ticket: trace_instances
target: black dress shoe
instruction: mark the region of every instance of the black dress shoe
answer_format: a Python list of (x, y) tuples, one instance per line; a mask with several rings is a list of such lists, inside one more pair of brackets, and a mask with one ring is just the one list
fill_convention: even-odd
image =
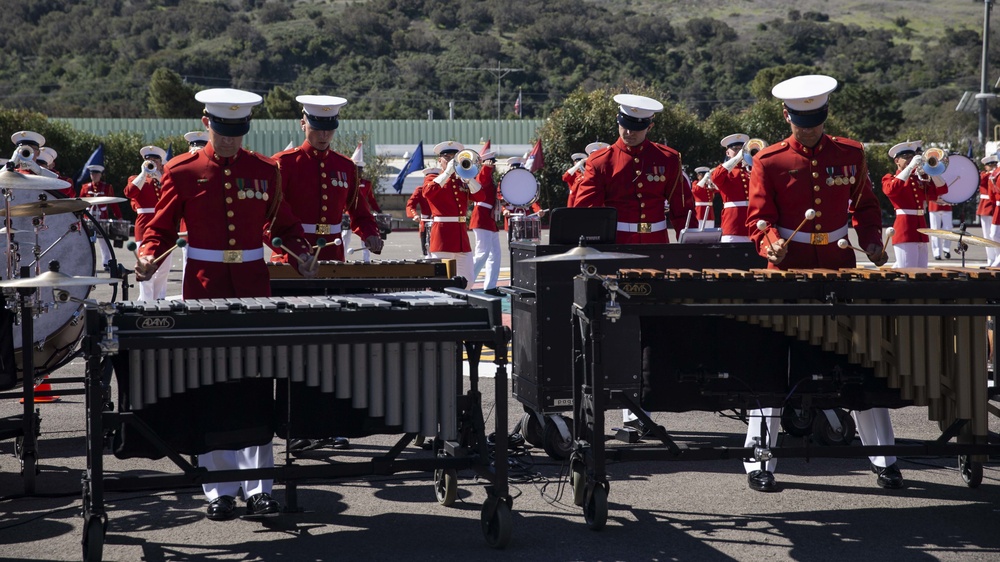
[(246, 518), (271, 517), (279, 515), (280, 511), (280, 506), (277, 501), (273, 500), (269, 494), (265, 493), (258, 493), (247, 499)]
[(748, 485), (750, 489), (763, 492), (773, 492), (777, 490), (776, 482), (772, 472), (765, 470), (755, 470), (748, 474)]
[(322, 441), (318, 440), (304, 439), (294, 439), (288, 442), (287, 450), (291, 452), (296, 452), (312, 450), (320, 448), (322, 445)]
[(946, 259), (950, 259), (951, 257), (950, 252), (946, 252), (948, 251), (944, 252), (944, 258)]
[(935, 256), (934, 258), (935, 260), (940, 261), (941, 259), (941, 257), (939, 256)]
[(883, 488), (890, 489), (899, 489), (903, 487), (903, 478), (897, 464), (895, 463), (887, 467), (881, 467), (871, 464), (871, 471), (877, 475), (877, 485)]
[(210, 502), (207, 509), (207, 517), (211, 520), (221, 521), (230, 519), (234, 516), (236, 507), (235, 498), (227, 495), (223, 495)]
[(335, 437), (335, 438), (324, 440), (324, 445), (329, 446), (335, 449), (350, 449), (350, 442), (348, 438), (344, 437)]

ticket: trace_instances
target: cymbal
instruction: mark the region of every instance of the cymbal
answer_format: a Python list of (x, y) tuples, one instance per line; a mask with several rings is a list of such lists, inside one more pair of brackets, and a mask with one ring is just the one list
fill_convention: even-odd
[(526, 263), (535, 262), (579, 261), (604, 260), (614, 260), (638, 258), (647, 258), (648, 256), (636, 254), (613, 252), (602, 252), (591, 247), (583, 246), (579, 246), (561, 254), (556, 254), (521, 260)]
[(83, 197), (79, 199), (87, 202), (91, 205), (103, 205), (121, 203), (128, 201), (128, 199), (122, 197), (100, 196), (95, 197)]
[(4, 168), (0, 173), (0, 188), (7, 189), (44, 190), (55, 190), (62, 189), (69, 187), (69, 183), (59, 179), (42, 176), (23, 174)]
[(964, 243), (971, 245), (998, 248), (1000, 248), (1000, 243), (984, 238), (965, 233), (956, 232), (945, 230), (926, 228), (918, 228), (918, 232), (931, 236), (934, 236), (942, 239)]
[[(91, 206), (91, 204), (80, 199), (56, 199), (52, 200), (39, 201), (17, 205), (10, 208), (10, 217), (22, 217), (48, 215), (81, 211)], [(5, 216), (7, 213), (5, 209), (0, 208), (0, 216)]]
[(46, 271), (38, 276), (0, 281), (0, 287), (21, 288), (34, 287), (38, 288), (51, 287), (86, 286), (101, 284), (114, 284), (120, 281), (116, 278), (76, 277), (53, 271)]

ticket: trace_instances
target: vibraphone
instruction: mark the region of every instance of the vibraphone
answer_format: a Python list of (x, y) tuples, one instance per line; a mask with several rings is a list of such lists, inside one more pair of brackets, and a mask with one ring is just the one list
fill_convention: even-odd
[[(436, 479), (456, 487), (455, 470), (473, 469), (490, 483), (483, 513), (484, 534), (491, 545), (502, 547), (510, 537), (510, 501), (507, 484), (506, 357), (497, 352), (495, 464), (490, 461), (477, 378), (479, 351), (483, 345), (503, 350), (510, 336), (501, 323), (500, 299), (451, 288), (444, 292), (422, 291), (326, 296), (196, 300), (110, 305), (87, 311), (88, 476), (85, 483), (85, 553), (90, 540), (103, 541), (103, 492), (160, 488), (248, 478), (274, 478), (286, 483), (285, 506), (296, 508), (296, 486), (301, 480), (434, 470)], [(404, 434), (393, 449), (367, 462), (317, 466), (299, 466), (286, 453), (286, 465), (251, 471), (208, 472), (190, 465), (182, 456), (269, 442), (276, 433), (283, 438)], [(109, 477), (102, 474), (105, 427), (112, 431), (115, 456), (157, 458), (168, 456), (183, 473)], [(111, 354), (119, 389), (117, 412), (101, 411), (101, 358)], [(417, 435), (433, 439), (433, 453), (396, 458)], [(204, 412), (205, 398), (221, 391), (232, 406), (217, 416)], [(470, 354), (470, 389), (463, 389), (462, 344)], [(272, 420), (260, 413), (277, 411)]]
[(378, 260), (370, 262), (349, 262), (323, 261), (319, 262), (317, 275), (312, 278), (302, 278), (290, 264), (268, 263), (273, 295), (304, 295), (353, 293), (361, 291), (392, 291), (416, 289), (439, 289), (462, 286), (453, 279), (457, 272), (455, 261), (450, 259), (420, 259), (416, 260)]
[[(613, 408), (654, 411), (718, 410), (738, 406), (747, 408), (810, 405), (821, 408), (926, 405), (929, 419), (939, 422), (943, 434), (935, 441), (892, 446), (832, 447), (778, 447), (767, 452), (774, 457), (847, 457), (877, 455), (960, 455), (963, 473), (981, 474), (981, 462), (1000, 449), (988, 443), (987, 317), (1000, 311), (1000, 270), (954, 269), (889, 270), (859, 269), (825, 270), (625, 269), (608, 278), (593, 270), (574, 279), (575, 351), (584, 355), (573, 374), (579, 391), (574, 400), (577, 455), (571, 464), (575, 496), (591, 527), (600, 528), (606, 518), (607, 484), (604, 463), (608, 460), (756, 458), (753, 448), (681, 448), (659, 426), (653, 431), (664, 447), (604, 447), (604, 411)], [(639, 330), (630, 332), (631, 346), (615, 350), (614, 367), (606, 369), (604, 335), (636, 324), (620, 324), (623, 319), (638, 318)], [(640, 357), (641, 373), (623, 371), (620, 356)], [(731, 346), (732, 353), (717, 353), (715, 342)]]

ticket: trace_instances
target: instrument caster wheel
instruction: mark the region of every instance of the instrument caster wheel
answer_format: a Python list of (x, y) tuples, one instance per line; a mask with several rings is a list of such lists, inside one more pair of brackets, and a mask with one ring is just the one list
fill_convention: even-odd
[[(481, 525), (484, 537), (489, 546), (496, 549), (503, 549), (508, 545), (512, 534), (512, 512), (509, 504), (499, 498), (491, 497), (484, 502), (481, 512)], [(495, 510), (491, 510), (492, 504), (496, 506)]]
[(781, 428), (790, 435), (797, 437), (806, 437), (812, 433), (815, 416), (815, 410), (811, 408), (798, 409), (792, 408), (786, 408), (782, 411), (781, 422)]
[(608, 511), (607, 488), (600, 483), (596, 483), (592, 489), (584, 507), (584, 514), (585, 520), (589, 528), (596, 531), (603, 529), (607, 521)]
[(103, 554), (103, 545), (105, 536), (106, 528), (105, 522), (99, 517), (95, 516), (90, 516), (87, 520), (84, 526), (82, 542), (83, 558), (84, 562), (101, 562)]
[(583, 507), (586, 501), (586, 466), (581, 462), (574, 462), (571, 464), (570, 475), (574, 504), (579, 507)]
[(532, 412), (527, 412), (522, 416), (521, 423), (521, 432), (527, 442), (536, 447), (543, 447), (545, 440), (545, 427), (539, 420), (538, 415)]
[(824, 412), (816, 415), (813, 427), (813, 437), (818, 443), (829, 446), (843, 446), (850, 445), (854, 439), (856, 430), (855, 422), (849, 413), (839, 408), (834, 410), (841, 425), (841, 430), (839, 431), (832, 427)]
[(454, 469), (436, 469), (434, 472), (434, 481), (435, 494), (438, 502), (443, 506), (448, 507), (453, 505), (457, 498), (457, 492), (458, 488), (457, 481), (457, 471)]
[(963, 480), (969, 488), (977, 488), (982, 483), (983, 477), (983, 463), (976, 461), (972, 461), (969, 456), (961, 455), (958, 458), (959, 469)]
[(561, 415), (557, 414), (548, 417), (545, 426), (545, 435), (543, 447), (547, 455), (554, 460), (565, 460), (569, 458), (573, 450), (573, 439), (569, 428), (571, 420)]
[(23, 436), (19, 436), (15, 438), (14, 449), (13, 453), (16, 459), (21, 459), (23, 452)]
[(423, 435), (418, 435), (414, 438), (413, 442), (414, 446), (419, 448), (423, 448), (424, 443), (425, 439)]

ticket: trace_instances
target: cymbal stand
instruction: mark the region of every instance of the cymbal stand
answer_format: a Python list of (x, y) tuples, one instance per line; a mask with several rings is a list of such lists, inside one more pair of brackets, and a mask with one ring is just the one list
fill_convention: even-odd
[[(37, 421), (35, 415), (33, 344), (33, 304), (36, 287), (23, 287), (17, 289), (17, 304), (20, 310), (20, 315), (22, 338), (23, 425), (23, 434), (19, 454), (25, 494), (29, 495), (35, 493), (35, 481), (37, 466)], [(25, 266), (20, 269), (21, 278), (30, 277), (30, 268)]]
[(616, 301), (617, 296), (621, 296), (625, 298), (631, 298), (629, 294), (621, 290), (617, 282), (614, 278), (598, 275), (596, 266), (588, 265), (585, 261), (581, 260), (581, 276), (588, 279), (595, 279), (600, 281), (609, 294), (609, 300), (605, 306), (604, 315), (613, 323), (620, 319), (622, 314), (621, 307)]
[(40, 233), (45, 230), (47, 230), (47, 226), (45, 224), (45, 215), (44, 214), (32, 218), (32, 222), (35, 240), (35, 242), (32, 248), (32, 253), (34, 256), (34, 261), (31, 262), (28, 267), (34, 266), (34, 275), (36, 276), (40, 274), (40, 257), (49, 250), (47, 249), (43, 252), (40, 245)]
[(10, 204), (13, 194), (11, 190), (6, 188), (2, 190), (4, 202), (4, 222), (7, 253), (6, 279), (13, 279), (15, 271), (16, 265), (19, 261), (19, 256), (13, 240), (13, 228), (10, 214), (11, 204)]
[[(79, 223), (74, 223), (70, 225), (69, 229), (44, 250), (39, 253), (37, 252), (37, 248), (39, 248), (37, 236), (38, 229), (36, 232), (36, 255), (35, 260), (29, 264), (29, 267), (34, 266), (37, 275), (39, 274), (40, 260), (60, 242), (67, 236), (73, 233), (80, 233), (80, 227)], [(40, 229), (44, 230), (48, 227)]]

